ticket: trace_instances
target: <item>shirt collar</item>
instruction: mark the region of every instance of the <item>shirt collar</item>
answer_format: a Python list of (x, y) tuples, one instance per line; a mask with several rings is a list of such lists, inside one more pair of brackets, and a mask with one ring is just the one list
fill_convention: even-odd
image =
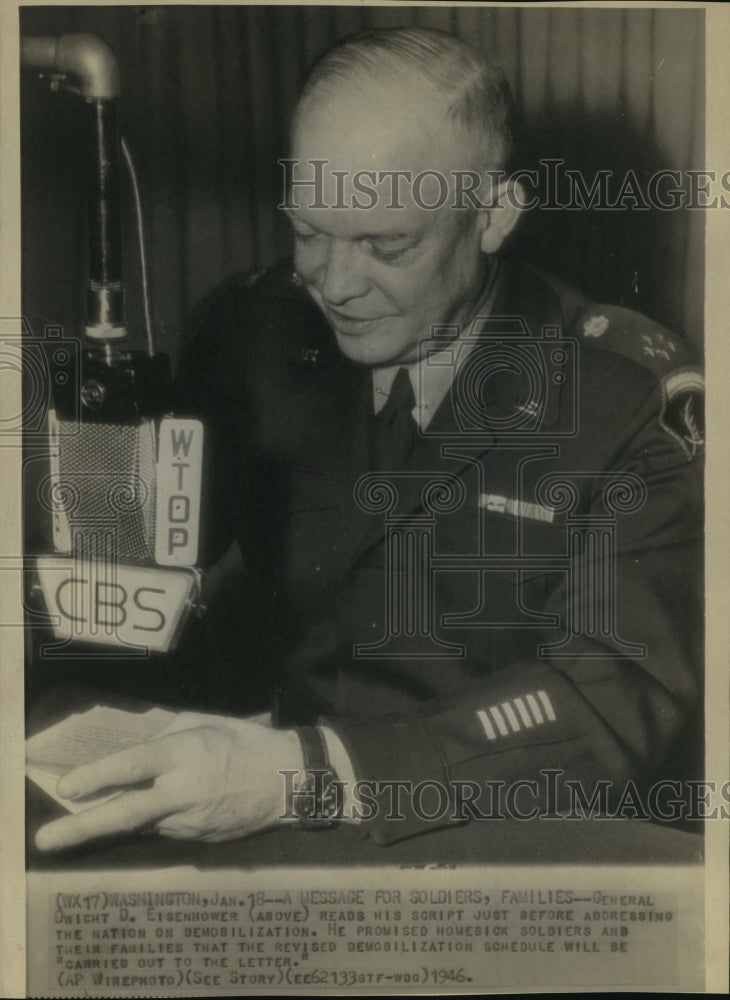
[[(499, 265), (491, 267), (484, 293), (470, 321), (463, 325), (458, 336), (445, 345), (443, 351), (429, 353), (428, 365), (425, 358), (413, 364), (372, 369), (373, 387), (373, 407), (376, 414), (382, 409), (388, 398), (397, 372), (403, 366), (408, 370), (416, 401), (412, 414), (422, 431), (427, 427), (451, 386), (457, 366), (449, 360), (454, 357), (454, 346), (464, 343), (475, 320), (489, 315), (494, 303)], [(458, 365), (461, 365), (471, 344), (467, 344), (466, 348), (458, 352)]]

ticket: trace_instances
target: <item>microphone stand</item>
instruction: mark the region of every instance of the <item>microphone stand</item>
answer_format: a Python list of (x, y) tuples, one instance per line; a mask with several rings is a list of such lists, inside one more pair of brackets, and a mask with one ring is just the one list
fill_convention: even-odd
[[(168, 355), (154, 353), (148, 328), (148, 352), (132, 351), (128, 345), (122, 281), (121, 168), (119, 124), (119, 75), (115, 54), (105, 42), (91, 34), (68, 34), (58, 37), (26, 36), (21, 39), (21, 66), (49, 80), (52, 91), (64, 86), (83, 100), (83, 139), (79, 154), (87, 179), (88, 247), (87, 309), (78, 383), (57, 369), (67, 362), (66, 353), (53, 344), (47, 358), (54, 400), (48, 415), (51, 444), (51, 489), (61, 500), (53, 510), (54, 548), (75, 560), (37, 560), (41, 591), (58, 639), (121, 646), (168, 651), (175, 646), (190, 609), (198, 610), (199, 572), (196, 568), (203, 428), (199, 422), (170, 417), (171, 375)], [(139, 205), (140, 248), (144, 257)], [(134, 195), (138, 195), (130, 159)]]

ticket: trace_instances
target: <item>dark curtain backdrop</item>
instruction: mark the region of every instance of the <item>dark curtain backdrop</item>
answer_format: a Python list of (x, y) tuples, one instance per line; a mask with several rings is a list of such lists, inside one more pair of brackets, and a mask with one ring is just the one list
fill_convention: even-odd
[[(250, 6), (24, 8), (20, 29), (31, 35), (86, 31), (101, 35), (117, 52), (122, 73), (122, 127), (136, 160), (145, 208), (154, 320), (159, 344), (175, 356), (182, 318), (209, 288), (229, 273), (263, 267), (290, 250), (287, 226), (275, 206), (281, 199), (282, 173), (276, 159), (286, 154), (287, 122), (307, 66), (338, 37), (368, 26), (421, 25), (445, 29), (498, 58), (508, 74), (524, 119), (523, 165), (542, 157), (558, 157), (592, 177), (597, 169), (610, 169), (620, 178), (630, 168), (644, 182), (654, 170), (704, 169), (704, 14), (702, 10), (443, 7), (431, 5), (382, 7)], [(529, 212), (511, 250), (577, 284), (594, 297), (635, 307), (700, 342), (703, 322), (703, 215), (701, 211), (548, 212)], [(23, 269), (25, 312), (37, 337), (49, 322), (77, 331), (83, 321), (85, 226), (83, 192), (75, 158), (79, 101), (69, 94), (54, 94), (27, 79), (22, 101)], [(129, 325), (138, 337), (142, 316), (131, 198), (125, 195), (125, 282)]]

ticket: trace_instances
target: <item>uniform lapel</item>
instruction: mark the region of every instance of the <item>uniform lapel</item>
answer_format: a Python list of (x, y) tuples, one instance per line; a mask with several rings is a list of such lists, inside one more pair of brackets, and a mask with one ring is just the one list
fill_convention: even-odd
[(312, 431), (312, 438), (309, 444), (311, 461), (323, 476), (331, 492), (332, 505), (340, 509), (342, 517), (332, 519), (332, 531), (328, 538), (332, 559), (339, 565), (345, 567), (351, 563), (353, 553), (358, 547), (362, 538), (372, 526), (374, 515), (362, 509), (355, 499), (356, 484), (370, 469), (370, 423), (372, 419), (372, 378), (369, 368), (349, 362), (338, 351), (309, 374), (309, 396), (303, 418)]
[[(383, 472), (383, 478), (392, 480), (398, 488), (398, 513), (403, 517), (423, 510), (423, 488), (430, 481), (444, 475), (458, 477), (464, 485), (477, 466), (481, 466), (488, 481), (504, 481), (505, 461), (512, 469), (515, 452), (498, 447), (501, 435), (494, 432), (488, 421), (476, 424), (465, 414), (464, 401), (473, 390), (466, 384), (468, 377), (474, 381), (474, 370), (467, 376), (468, 362), (461, 369), (426, 429), (419, 432), (411, 462), (407, 470), (389, 475)], [(524, 341), (530, 343), (542, 338), (544, 327), (560, 327), (560, 336), (565, 337), (564, 318), (559, 298), (538, 273), (528, 269), (503, 265), (490, 316), (524, 320), (529, 335)], [(492, 377), (485, 403), (497, 413), (507, 412), (515, 405), (514, 392), (508, 381)], [(358, 548), (360, 554), (381, 540), (386, 530), (386, 518), (382, 514), (359, 520), (358, 531), (365, 527)], [(559, 391), (550, 391), (547, 398), (538, 440), (558, 417)], [(484, 358), (489, 349), (486, 340), (479, 337), (476, 348)]]

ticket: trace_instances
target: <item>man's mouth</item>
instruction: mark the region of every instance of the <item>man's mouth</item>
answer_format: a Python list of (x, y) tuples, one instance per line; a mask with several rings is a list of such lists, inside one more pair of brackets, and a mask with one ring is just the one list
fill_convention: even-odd
[(346, 334), (350, 333), (353, 334), (366, 331), (374, 326), (378, 323), (387, 318), (386, 316), (367, 317), (344, 313), (325, 304), (326, 313), (332, 324), (338, 331)]

